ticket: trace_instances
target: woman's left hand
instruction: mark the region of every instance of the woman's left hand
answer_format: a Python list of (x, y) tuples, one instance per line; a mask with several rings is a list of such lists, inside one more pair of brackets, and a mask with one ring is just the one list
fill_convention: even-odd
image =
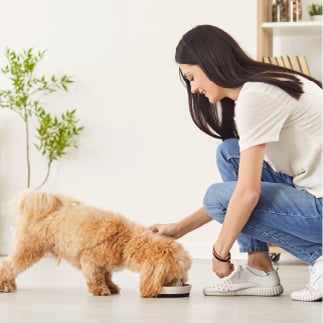
[(212, 262), (214, 274), (215, 273), (219, 278), (223, 278), (227, 276), (232, 273), (234, 269), (234, 265), (230, 262), (223, 262), (216, 260), (218, 259), (213, 258)]

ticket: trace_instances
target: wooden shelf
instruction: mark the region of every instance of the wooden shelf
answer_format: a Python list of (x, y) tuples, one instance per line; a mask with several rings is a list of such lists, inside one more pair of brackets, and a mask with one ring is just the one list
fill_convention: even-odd
[(322, 35), (322, 21), (301, 21), (299, 22), (265, 22), (261, 23), (261, 27), (266, 31), (270, 32), (272, 34), (280, 36), (280, 35), (289, 36), (298, 35), (296, 36), (305, 35)]

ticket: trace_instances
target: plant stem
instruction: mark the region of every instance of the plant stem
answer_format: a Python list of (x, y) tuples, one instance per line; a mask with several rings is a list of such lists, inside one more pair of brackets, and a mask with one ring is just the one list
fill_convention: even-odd
[(31, 174), (30, 157), (29, 140), (30, 142), (29, 135), (29, 129), (28, 116), (26, 110), (26, 106), (24, 106), (24, 111), (25, 111), (24, 115), (25, 131), (26, 137), (25, 135), (26, 141), (26, 152), (27, 170), (27, 187), (28, 189), (30, 188)]
[(45, 177), (41, 184), (34, 190), (36, 190), (40, 189), (46, 182), (48, 179), (50, 174), (51, 166), (53, 160), (49, 160), (47, 166), (47, 172)]

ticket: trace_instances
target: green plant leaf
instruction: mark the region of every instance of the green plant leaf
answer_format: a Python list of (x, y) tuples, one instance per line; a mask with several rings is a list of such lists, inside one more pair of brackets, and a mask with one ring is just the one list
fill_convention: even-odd
[(4, 54), (8, 62), (4, 67), (0, 67), (1, 73), (8, 78), (11, 83), (10, 89), (0, 89), (0, 107), (12, 110), (15, 113), (23, 120), (25, 129), (26, 142), (27, 188), (30, 188), (31, 176), (30, 153), (29, 147), (30, 145), (30, 120), (36, 121), (36, 138), (38, 142), (33, 144), (42, 156), (46, 157), (48, 169), (44, 180), (40, 186), (44, 184), (48, 178), (53, 160), (57, 160), (66, 154), (69, 148), (76, 148), (79, 135), (84, 128), (78, 125), (79, 122), (75, 115), (76, 109), (62, 113), (60, 117), (54, 116), (44, 109), (41, 102), (41, 98), (46, 95), (62, 90), (67, 92), (70, 84), (74, 82), (71, 76), (65, 75), (58, 77), (54, 75), (47, 77), (45, 75), (37, 76), (35, 72), (44, 56), (47, 50), (37, 52), (31, 47), (18, 53), (6, 47)]

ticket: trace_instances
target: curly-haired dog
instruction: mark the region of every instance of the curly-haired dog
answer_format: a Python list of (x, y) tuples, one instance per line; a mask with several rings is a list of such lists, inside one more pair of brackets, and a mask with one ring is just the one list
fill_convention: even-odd
[(64, 259), (81, 270), (86, 279), (89, 292), (95, 295), (108, 295), (118, 293), (120, 288), (112, 281), (112, 272), (125, 268), (140, 273), (140, 291), (142, 297), (156, 297), (163, 286), (173, 286), (180, 280), (187, 282), (187, 273), (191, 265), (191, 260), (188, 254), (178, 242), (171, 238), (154, 234), (144, 227), (128, 220), (124, 217), (117, 214), (85, 205), (73, 198), (61, 195), (57, 195), (34, 191), (29, 191), (18, 198), (15, 204), (18, 211), (21, 215), (17, 225), (15, 244), (11, 255), (0, 263), (0, 292), (10, 292), (16, 290), (15, 278), (21, 273), (38, 261), (48, 252), (59, 260)]

